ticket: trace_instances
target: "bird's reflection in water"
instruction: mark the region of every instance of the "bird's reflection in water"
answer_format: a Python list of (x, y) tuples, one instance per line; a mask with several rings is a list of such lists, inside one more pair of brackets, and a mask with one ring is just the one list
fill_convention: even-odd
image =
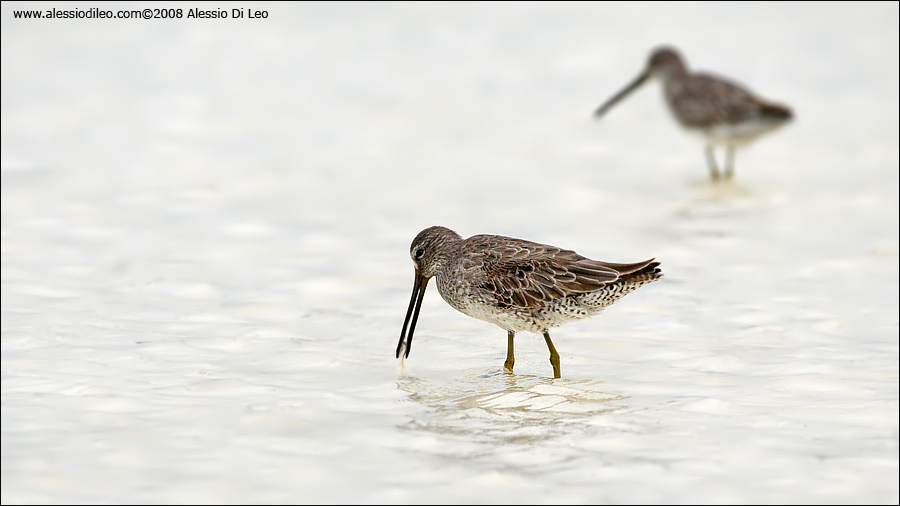
[(429, 431), (440, 434), (465, 436), (469, 442), (492, 442), (500, 444), (532, 444), (553, 439), (572, 432), (587, 429), (597, 417), (616, 410), (628, 409), (622, 402), (626, 396), (601, 391), (602, 380), (589, 379), (553, 379), (540, 376), (513, 374), (498, 370), (490, 373), (471, 373), (448, 382), (427, 380), (412, 376), (402, 376), (397, 384), (398, 388), (409, 393), (408, 400), (419, 403), (427, 408), (427, 414), (410, 420), (404, 428), (416, 431)]

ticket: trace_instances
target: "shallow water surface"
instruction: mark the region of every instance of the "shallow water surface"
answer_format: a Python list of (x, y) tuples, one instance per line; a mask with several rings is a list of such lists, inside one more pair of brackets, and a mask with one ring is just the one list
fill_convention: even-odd
[[(15, 21), (8, 1), (2, 5), (2, 503), (301, 503), (776, 503), (898, 503), (898, 13), (896, 4), (652, 4), (656, 17), (640, 4), (269, 4), (267, 20), (54, 21)], [(414, 275), (408, 245), (420, 230), (438, 223), (467, 236), (489, 232), (553, 244), (602, 260), (626, 263), (656, 257), (666, 277), (623, 298), (601, 315), (552, 330), (564, 377), (553, 380), (546, 345), (538, 334), (517, 335), (515, 375), (502, 372), (507, 332), (454, 311), (429, 286), (409, 359), (393, 358)], [(677, 44), (693, 67), (720, 72), (796, 109), (796, 121), (738, 153), (733, 184), (708, 183), (701, 142), (681, 132), (667, 115), (655, 83), (626, 100), (600, 122), (591, 111), (637, 73), (651, 47), (663, 42)]]

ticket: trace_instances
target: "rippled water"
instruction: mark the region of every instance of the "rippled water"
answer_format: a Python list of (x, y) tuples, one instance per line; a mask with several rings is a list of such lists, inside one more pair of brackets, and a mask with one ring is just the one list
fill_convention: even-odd
[[(13, 20), (4, 1), (2, 29), (2, 502), (286, 502), (489, 503), (898, 502), (898, 13), (896, 4), (760, 5), (452, 4), (268, 5), (268, 20), (97, 22)], [(517, 340), (516, 375), (502, 373), (507, 333), (451, 310), (429, 287), (409, 359), (402, 365), (393, 357), (413, 278), (408, 245), (418, 231), (437, 223), (463, 234), (497, 233), (558, 245), (598, 259), (625, 262), (657, 257), (666, 277), (627, 296), (602, 315), (554, 330), (564, 378), (554, 380), (541, 336), (522, 333)], [(654, 85), (619, 105), (600, 123), (590, 118), (593, 109), (638, 72), (650, 48), (664, 41), (680, 46), (691, 66), (720, 72), (794, 108), (797, 121), (738, 154), (735, 184), (707, 184), (701, 144), (674, 126)]]

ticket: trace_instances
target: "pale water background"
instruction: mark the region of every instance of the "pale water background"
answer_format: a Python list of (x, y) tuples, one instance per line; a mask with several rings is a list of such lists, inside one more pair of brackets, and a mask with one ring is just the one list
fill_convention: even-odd
[[(898, 4), (269, 4), (267, 20), (14, 20), (11, 10), (54, 6), (2, 3), (2, 503), (279, 502), (379, 503), (898, 502)], [(555, 329), (564, 378), (554, 381), (542, 338), (520, 333), (515, 376), (502, 373), (506, 332), (453, 311), (430, 285), (410, 358), (402, 369), (393, 356), (414, 276), (408, 246), (418, 231), (435, 223), (463, 234), (496, 233), (550, 243), (610, 262), (659, 258), (666, 278), (633, 293), (596, 318)], [(680, 46), (690, 66), (721, 73), (795, 109), (796, 122), (738, 153), (735, 184), (719, 188), (708, 184), (701, 143), (680, 131), (665, 110), (657, 83), (652, 84), (596, 122), (592, 110), (638, 73), (651, 48), (663, 42)], [(246, 8), (245, 4), (184, 4), (177, 7)]]

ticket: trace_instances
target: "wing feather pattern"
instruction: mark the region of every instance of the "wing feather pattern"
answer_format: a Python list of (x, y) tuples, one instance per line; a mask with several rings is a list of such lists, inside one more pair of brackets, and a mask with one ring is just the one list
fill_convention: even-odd
[(471, 243), (466, 249), (471, 252), (466, 261), (468, 267), (480, 270), (482, 281), (479, 286), (495, 297), (499, 307), (514, 306), (525, 308), (540, 307), (554, 300), (577, 294), (590, 292), (617, 281), (621, 277), (641, 270), (650, 265), (652, 260), (630, 264), (620, 264), (591, 260), (572, 251), (528, 241), (489, 235), (478, 235), (465, 240)]

